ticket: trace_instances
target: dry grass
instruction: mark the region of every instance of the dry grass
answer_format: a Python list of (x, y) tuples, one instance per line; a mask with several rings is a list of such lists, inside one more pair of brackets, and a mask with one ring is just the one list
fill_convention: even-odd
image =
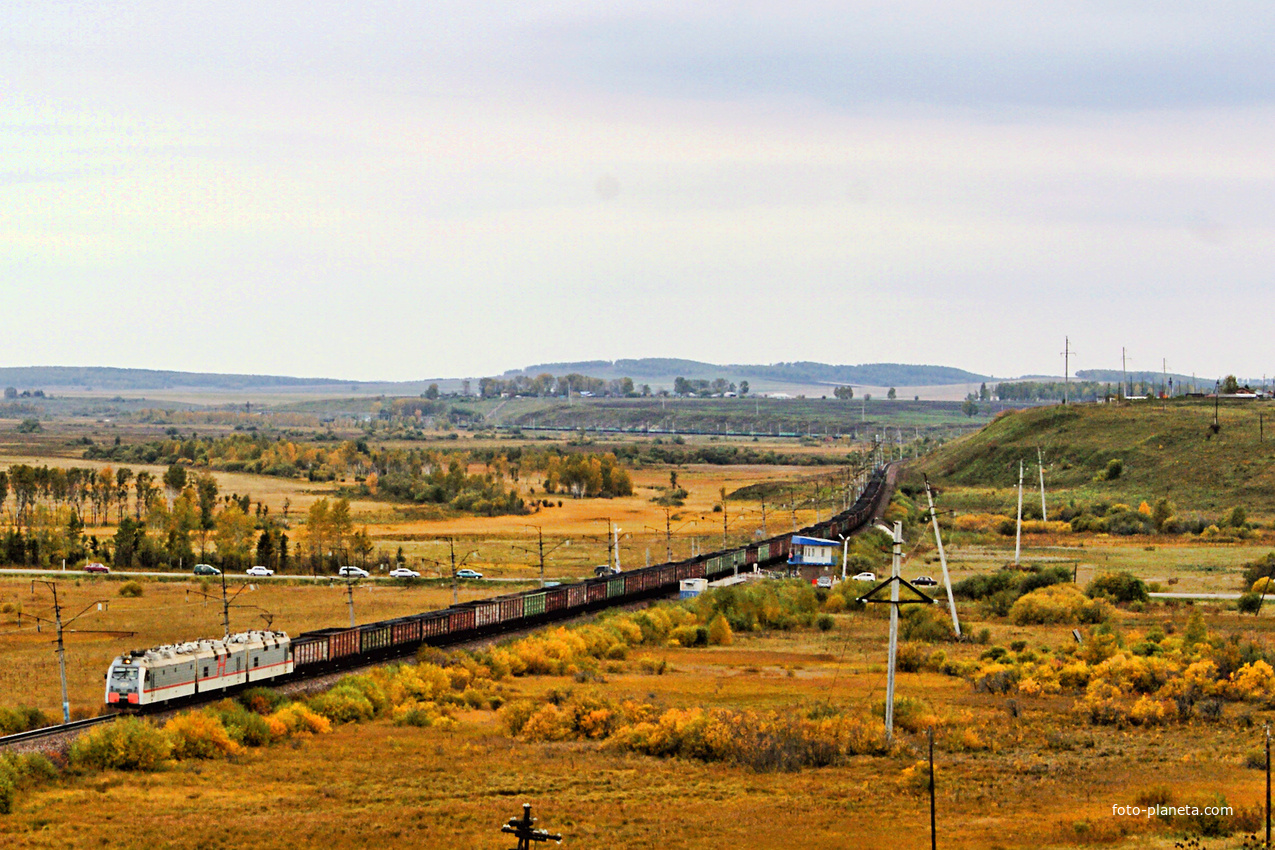
[[(339, 728), (330, 735), (252, 753), (230, 762), (192, 764), (150, 776), (90, 775), (20, 796), (14, 815), (0, 820), (0, 842), (11, 848), (87, 847), (119, 842), (119, 829), (128, 828), (125, 846), (350, 847), (382, 846), (503, 847), (497, 827), (529, 800), (544, 827), (565, 833), (571, 847), (705, 847), (816, 848), (925, 846), (929, 814), (913, 766), (922, 753), (923, 738), (902, 733), (897, 751), (886, 757), (856, 757), (844, 766), (764, 775), (739, 767), (617, 754), (597, 743), (527, 743), (509, 739), (492, 711), (463, 711), (451, 730), (398, 728), (385, 721)], [(1066, 697), (1019, 699), (1021, 714), (1011, 717), (1004, 698), (974, 693), (964, 681), (929, 673), (899, 676), (899, 694), (924, 697), (956, 727), (972, 729), (983, 748), (969, 749), (941, 731), (938, 758), (940, 840), (944, 847), (1171, 847), (1174, 837), (1142, 818), (1113, 818), (1111, 805), (1132, 805), (1152, 790), (1167, 787), (1177, 803), (1223, 793), (1232, 806), (1250, 806), (1261, 794), (1261, 775), (1243, 766), (1243, 755), (1261, 735), (1231, 723), (1182, 726), (1131, 733), (1077, 724)], [(672, 665), (667, 675), (613, 674), (606, 683), (582, 685), (567, 677), (535, 677), (506, 683), (511, 696), (594, 690), (663, 707), (695, 705), (759, 709), (795, 707), (825, 700), (865, 707), (882, 697), (884, 633), (880, 620), (842, 615), (835, 632), (742, 636), (734, 648), (653, 650)], [(1033, 634), (1034, 641), (1064, 637), (1055, 631)], [(973, 658), (978, 647), (948, 648)], [(998, 643), (1018, 631), (997, 628)]]
[[(111, 660), (123, 650), (222, 634), (220, 583), (208, 584), (207, 591), (218, 599), (208, 600), (197, 592), (204, 586), (194, 581), (143, 582), (144, 594), (140, 599), (119, 597), (121, 582), (73, 575), (70, 580), (58, 582), (60, 599), (69, 617), (97, 600), (107, 600), (106, 611), (89, 610), (73, 627), (89, 630), (113, 630), (117, 633), (97, 632), (67, 633), (68, 688), (73, 708), (95, 714), (103, 702), (104, 674)], [(61, 714), (57, 661), (51, 641), (56, 637), (47, 625), (39, 632), (27, 615), (20, 630), (15, 612), (0, 615), (0, 706), (31, 705)], [(261, 608), (274, 614), (273, 625), (294, 635), (312, 629), (349, 623), (345, 585), (261, 582), (240, 594), (230, 615), (233, 630), (264, 627)], [(451, 605), (451, 588), (423, 585), (407, 586), (368, 584), (355, 588), (356, 621), (371, 622)], [(20, 604), (24, 613), (51, 617), (51, 597), (40, 584), (32, 596), (30, 580), (5, 577), (0, 578), (0, 606)], [(510, 583), (494, 591), (490, 585), (460, 587), (461, 601), (527, 587)], [(237, 578), (231, 585), (232, 592), (241, 584)], [(136, 632), (131, 638), (118, 632)]]

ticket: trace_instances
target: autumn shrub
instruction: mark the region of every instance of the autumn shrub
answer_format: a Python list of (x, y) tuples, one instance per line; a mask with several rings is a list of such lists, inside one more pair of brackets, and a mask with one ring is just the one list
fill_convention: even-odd
[(433, 702), (424, 702), (411, 701), (395, 705), (391, 713), (391, 717), (395, 725), (421, 727), (432, 727), (450, 719), (444, 708)]
[(254, 687), (244, 691), (237, 696), (236, 700), (248, 710), (261, 715), (268, 715), (287, 702), (287, 698), (273, 689), (262, 687)]
[[(1260, 609), (1263, 602), (1263, 591), (1254, 591), (1241, 594), (1237, 602), (1237, 610), (1241, 613), (1249, 613), (1256, 614)], [(1265, 578), (1259, 580), (1258, 584), (1271, 581)]]
[(0, 735), (9, 735), (44, 727), (51, 724), (50, 718), (38, 708), (26, 706), (19, 706), (12, 708), (0, 707)]
[(674, 627), (670, 635), (670, 641), (684, 647), (704, 646), (708, 645), (708, 631), (705, 627), (687, 624)]
[(19, 789), (48, 782), (57, 778), (59, 774), (57, 769), (49, 759), (41, 753), (32, 753), (22, 754), (11, 752), (0, 753), (0, 814), (7, 814), (11, 812), (16, 793)]
[(150, 722), (132, 717), (125, 717), (96, 728), (72, 742), (69, 756), (70, 764), (80, 768), (87, 768), (144, 771), (156, 770), (171, 757), (172, 745), (170, 739)]
[(730, 624), (725, 616), (719, 612), (708, 625), (708, 640), (711, 645), (720, 646), (728, 646), (732, 644), (734, 639)]
[(1103, 598), (1115, 603), (1145, 602), (1149, 599), (1146, 584), (1127, 571), (1117, 571), (1102, 574), (1093, 579), (1086, 588), (1085, 594), (1092, 598)]
[(952, 640), (955, 636), (949, 614), (936, 605), (914, 605), (907, 607), (900, 621), (900, 634), (903, 640), (929, 643)]
[(17, 778), (13, 770), (4, 762), (0, 762), (0, 814), (10, 814), (16, 792)]
[(519, 699), (506, 704), (500, 711), (500, 718), (511, 735), (519, 736), (530, 717), (538, 710), (538, 703), (529, 699)]
[(216, 759), (233, 757), (242, 753), (242, 747), (233, 740), (218, 715), (210, 711), (193, 711), (179, 714), (168, 721), (162, 730), (172, 744), (171, 755), (177, 759)]
[(1261, 593), (1261, 589), (1257, 586), (1257, 582), (1275, 575), (1275, 552), (1271, 552), (1262, 557), (1248, 562), (1243, 565), (1243, 576), (1241, 589), (1250, 589)]
[(215, 704), (208, 709), (217, 715), (230, 737), (235, 743), (252, 747), (266, 746), (272, 742), (275, 738), (270, 725), (262, 714), (250, 710), (238, 701), (227, 699)]
[(1016, 625), (1064, 623), (1091, 623), (1104, 621), (1109, 615), (1109, 608), (1104, 600), (1088, 598), (1072, 585), (1053, 585), (1035, 590), (1017, 600), (1010, 609), (1009, 618)]
[[(917, 732), (942, 725), (942, 720), (933, 710), (927, 702), (917, 697), (903, 696), (896, 696), (894, 702), (893, 722), (896, 726), (910, 732)], [(886, 701), (882, 700), (874, 705), (873, 710), (875, 716), (884, 718)]]
[(121, 585), (117, 592), (119, 596), (127, 598), (141, 598), (144, 594), (144, 588), (138, 581), (128, 581)]
[(284, 734), (324, 734), (331, 731), (331, 721), (319, 714), (304, 703), (298, 702), (292, 702), (281, 707), (267, 717), (267, 721), (272, 723), (272, 730), (282, 728)]
[(915, 672), (923, 668), (928, 656), (928, 647), (924, 644), (912, 641), (906, 641), (898, 646), (896, 656), (896, 665), (898, 670), (902, 672)]
[(311, 697), (307, 703), (312, 710), (330, 721), (338, 723), (355, 722), (372, 719), (376, 714), (376, 708), (361, 689), (342, 680), (340, 684), (327, 691)]

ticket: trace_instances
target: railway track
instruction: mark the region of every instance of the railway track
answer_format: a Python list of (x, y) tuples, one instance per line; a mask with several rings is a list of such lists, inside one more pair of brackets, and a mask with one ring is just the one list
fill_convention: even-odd
[(94, 717), (77, 720), (67, 723), (48, 726), (0, 737), (0, 750), (44, 749), (44, 746), (23, 746), (64, 736), (69, 739), (82, 730), (116, 720), (118, 715), (101, 715)]
[[(415, 643), (406, 644), (402, 651), (386, 646), (363, 660), (355, 656), (318, 667), (311, 672), (273, 679), (266, 685), (286, 693), (303, 693), (324, 689), (337, 679), (352, 672), (396, 662), (415, 653), (418, 645), (460, 648), (473, 648), (534, 631), (553, 623), (569, 622), (594, 616), (603, 607), (640, 606), (676, 593), (675, 583), (672, 589), (640, 589), (637, 595), (611, 601), (601, 599), (588, 605), (587, 609), (563, 610), (559, 613), (541, 612), (531, 624), (519, 617), (507, 623), (495, 623), (482, 630), (476, 630), (473, 621), (463, 631), (430, 637), (418, 634)], [(898, 464), (890, 463), (879, 470), (853, 509), (803, 531), (819, 531), (827, 528), (834, 532), (854, 533), (866, 526), (885, 509), (898, 472)], [(64, 748), (82, 730), (113, 721), (123, 714), (107, 714), (0, 737), (0, 750), (46, 750)], [(221, 699), (247, 686), (237, 686), (232, 689), (219, 689), (206, 695), (167, 703), (167, 710), (144, 712), (149, 718), (160, 719), (195, 706)], [(737, 573), (744, 558), (739, 558), (732, 567)], [(726, 557), (720, 553), (716, 556), (699, 556), (700, 562), (709, 557)], [(648, 572), (658, 567), (646, 567), (641, 572)], [(670, 564), (657, 569), (669, 569)]]

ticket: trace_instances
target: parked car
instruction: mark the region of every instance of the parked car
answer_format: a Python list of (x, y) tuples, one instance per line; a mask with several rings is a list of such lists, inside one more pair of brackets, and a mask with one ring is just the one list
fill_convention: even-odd
[(815, 584), (817, 588), (832, 589), (834, 582), (832, 576), (828, 575), (824, 575), (817, 578)]
[(854, 581), (875, 582), (877, 580), (875, 574), (871, 572), (861, 572), (853, 576)]
[(208, 564), (196, 564), (193, 570), (193, 574), (197, 576), (217, 576), (221, 574), (220, 570), (213, 566)]
[(257, 577), (273, 576), (274, 571), (264, 566), (257, 565), (246, 570), (246, 575)]
[(918, 587), (934, 587), (938, 586), (938, 582), (932, 577), (923, 575), (913, 580), (911, 584)]
[(456, 577), (460, 579), (482, 579), (483, 575), (475, 570), (467, 568), (462, 568), (456, 572)]
[(621, 571), (612, 565), (603, 564), (595, 567), (595, 576), (600, 577), (617, 574)]
[(357, 577), (364, 578), (369, 577), (369, 572), (357, 566), (341, 566), (338, 571), (340, 576), (345, 577)]
[(110, 573), (110, 568), (104, 564), (97, 562), (85, 564), (84, 571), (92, 573)]
[(411, 579), (420, 577), (420, 573), (404, 567), (400, 567), (390, 571), (388, 575), (392, 578)]

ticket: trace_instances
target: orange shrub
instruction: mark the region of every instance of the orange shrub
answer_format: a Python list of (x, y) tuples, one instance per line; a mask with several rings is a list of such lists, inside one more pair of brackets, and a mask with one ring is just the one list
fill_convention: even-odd
[(242, 753), (242, 747), (233, 741), (219, 717), (208, 712), (199, 711), (180, 714), (167, 721), (163, 730), (172, 743), (172, 756), (178, 759), (205, 759), (228, 758)]

